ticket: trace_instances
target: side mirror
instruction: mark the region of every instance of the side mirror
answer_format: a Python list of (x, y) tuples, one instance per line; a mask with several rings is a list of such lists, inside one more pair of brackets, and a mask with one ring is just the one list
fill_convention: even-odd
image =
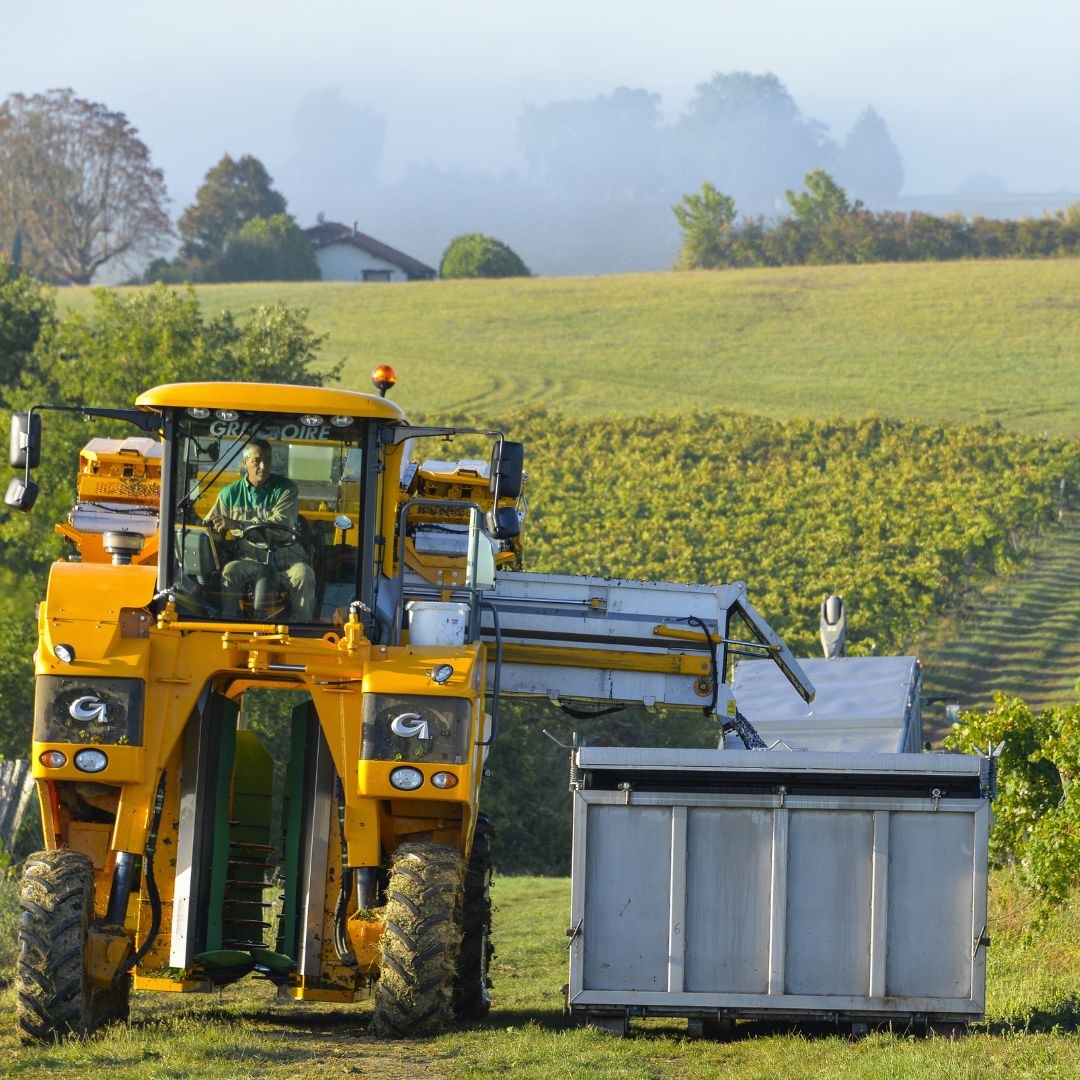
[(10, 481), (5, 497), (5, 504), (10, 507), (28, 513), (33, 507), (39, 492), (39, 486), (33, 481), (27, 478), (15, 477)]
[(10, 465), (16, 469), (36, 468), (40, 463), (41, 423), (40, 414), (36, 412), (14, 413), (11, 420), (10, 441)]
[(516, 509), (508, 506), (501, 506), (485, 513), (485, 525), (488, 535), (497, 540), (508, 540), (518, 536), (521, 530), (520, 518)]
[(517, 498), (521, 491), (523, 477), (524, 447), (521, 442), (497, 441), (493, 449), (491, 464), (489, 489), (496, 498)]

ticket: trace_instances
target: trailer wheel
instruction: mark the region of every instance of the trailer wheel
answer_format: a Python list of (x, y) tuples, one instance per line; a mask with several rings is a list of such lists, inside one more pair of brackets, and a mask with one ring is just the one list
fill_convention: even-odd
[(85, 855), (65, 850), (50, 850), (30, 856), (24, 870), (20, 894), (19, 952), (16, 979), (18, 1029), (24, 1043), (51, 1042), (68, 1035), (88, 1035), (110, 1021), (127, 1019), (130, 982), (125, 977), (118, 987), (106, 990), (92, 987), (86, 973), (87, 932), (93, 917), (94, 880), (92, 864)]
[(373, 1029), (380, 1038), (435, 1035), (453, 1020), (453, 985), (461, 937), (461, 915), (464, 869), (460, 851), (431, 841), (403, 844), (394, 855), (388, 883), (384, 930), (381, 940), (382, 959), (374, 1006)]
[(465, 877), (461, 951), (458, 959), (454, 998), (455, 1013), (458, 1018), (474, 1020), (486, 1017), (491, 1007), (489, 967), (494, 950), (491, 940), (491, 911), (490, 885), (492, 874), (492, 840), (494, 833), (490, 816), (480, 813), (475, 827), (472, 850)]

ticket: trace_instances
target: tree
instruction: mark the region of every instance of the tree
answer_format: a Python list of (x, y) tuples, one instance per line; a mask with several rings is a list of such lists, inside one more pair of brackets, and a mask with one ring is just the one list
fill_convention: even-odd
[(554, 189), (570, 193), (612, 195), (656, 192), (664, 182), (660, 96), (641, 89), (618, 88), (610, 95), (597, 97), (589, 101), (573, 100), (524, 109), (518, 123), (518, 138), (534, 175)]
[(836, 166), (836, 172), (846, 188), (867, 204), (879, 206), (898, 195), (903, 185), (904, 173), (902, 160), (884, 121), (873, 108), (867, 107), (859, 117), (848, 136), (840, 153)]
[(853, 208), (844, 189), (824, 170), (818, 169), (807, 174), (804, 179), (806, 191), (797, 194), (789, 189), (784, 195), (792, 209), (795, 220), (802, 224), (812, 226), (822, 226), (850, 212)]
[(1070, 706), (1053, 706), (1036, 713), (1021, 699), (996, 693), (993, 708), (985, 713), (964, 712), (944, 742), (945, 748), (971, 754), (992, 746), (999, 747), (999, 775), (990, 845), (991, 859), (999, 865), (1014, 865), (1023, 884), (1030, 890), (1042, 909), (1035, 909), (1036, 920), (1045, 917), (1050, 906), (1064, 902), (1080, 880), (1080, 701)]
[(100, 104), (76, 97), (72, 89), (61, 89), (31, 96), (15, 93), (0, 104), (0, 251), (21, 250), (21, 264), (37, 277), (54, 282), (88, 283), (99, 268), (125, 265), (158, 251), (172, 234), (163, 174), (152, 166), (149, 151), (125, 116)]
[(678, 179), (696, 179), (705, 175), (753, 213), (770, 212), (785, 186), (814, 167), (830, 166), (838, 150), (826, 136), (824, 126), (802, 115), (784, 84), (774, 74), (756, 75), (748, 72), (719, 73), (698, 88), (687, 110), (675, 126), (674, 137)]
[(318, 280), (321, 276), (311, 243), (290, 215), (278, 214), (268, 218), (259, 217), (249, 220), (227, 241), (224, 253), (213, 266), (211, 275), (214, 280), (233, 282), (254, 281)]
[(467, 233), (455, 237), (445, 251), (440, 266), (440, 276), (444, 278), (497, 278), (531, 276), (530, 272), (517, 254), (499, 240), (477, 233)]
[(0, 404), (7, 406), (12, 403), (4, 398), (7, 389), (17, 384), (23, 375), (33, 372), (35, 346), (43, 331), (55, 323), (55, 301), (51, 291), (25, 273), (17, 273), (0, 258)]
[(292, 123), (293, 149), (289, 159), (278, 175), (283, 187), (291, 193), (290, 202), (296, 215), (310, 224), (318, 212), (326, 212), (332, 219), (340, 208), (356, 205), (358, 189), (372, 184), (381, 161), (386, 135), (386, 118), (369, 105), (357, 105), (345, 98), (337, 88), (312, 93), (301, 99)]
[(731, 264), (732, 247), (738, 237), (734, 225), (736, 212), (734, 199), (720, 192), (706, 181), (700, 195), (690, 194), (684, 196), (682, 202), (672, 208), (683, 234), (678, 266), (683, 269), (710, 268)]
[(245, 155), (237, 161), (227, 154), (206, 173), (203, 184), (197, 189), (195, 202), (184, 210), (178, 222), (178, 228), (182, 241), (181, 257), (190, 261), (207, 263), (221, 256), (229, 236), (239, 231), (246, 222), (257, 217), (268, 218), (286, 212), (286, 199), (272, 187), (272, 179), (263, 164), (252, 155)]

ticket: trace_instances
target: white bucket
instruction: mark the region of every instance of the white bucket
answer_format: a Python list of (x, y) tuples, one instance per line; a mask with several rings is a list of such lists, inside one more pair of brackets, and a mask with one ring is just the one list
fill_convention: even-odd
[(464, 644), (469, 620), (469, 608), (467, 604), (429, 601), (411, 601), (406, 604), (410, 645), (450, 646)]

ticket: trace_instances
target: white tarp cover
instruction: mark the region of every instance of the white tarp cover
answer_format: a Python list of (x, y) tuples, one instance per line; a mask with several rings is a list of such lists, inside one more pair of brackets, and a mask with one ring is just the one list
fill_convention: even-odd
[(808, 705), (795, 694), (779, 669), (766, 661), (742, 660), (735, 665), (732, 688), (739, 711), (751, 722), (768, 745), (781, 740), (794, 749), (881, 752), (920, 751), (921, 741), (919, 713), (920, 665), (914, 656), (803, 658), (799, 663), (817, 691), (814, 700)]

